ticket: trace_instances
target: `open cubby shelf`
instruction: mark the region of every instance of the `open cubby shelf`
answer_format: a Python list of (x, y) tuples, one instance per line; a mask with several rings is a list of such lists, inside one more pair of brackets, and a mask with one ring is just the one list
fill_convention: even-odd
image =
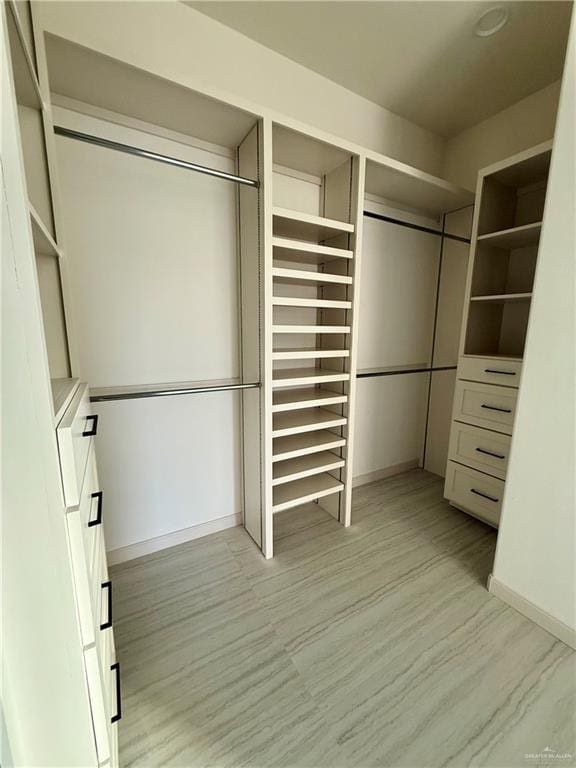
[(313, 409), (305, 409), (301, 411), (291, 411), (273, 414), (272, 437), (281, 437), (319, 430), (331, 429), (345, 425), (347, 421), (347, 418), (327, 409), (321, 407)]
[(322, 451), (331, 450), (344, 447), (347, 443), (345, 438), (329, 430), (317, 431), (297, 434), (277, 438), (273, 440), (273, 463)]
[(354, 279), (347, 275), (342, 275), (296, 269), (273, 267), (272, 272), (275, 283), (310, 284), (308, 283), (329, 284), (351, 285)]
[(510, 250), (538, 244), (541, 230), (542, 222), (538, 221), (530, 224), (526, 224), (495, 232), (492, 232), (479, 236), (478, 241), (481, 243), (486, 243), (495, 247), (502, 248)]
[(318, 474), (324, 472), (334, 471), (345, 465), (345, 460), (337, 454), (330, 451), (322, 451), (317, 453), (277, 462), (273, 466), (273, 485), (276, 486), (289, 482)]
[(273, 512), (275, 513), (342, 491), (345, 485), (331, 475), (326, 473), (316, 475), (297, 480), (275, 487), (273, 491)]
[(291, 238), (296, 240), (313, 241), (319, 244), (323, 241), (342, 234), (354, 232), (354, 225), (349, 223), (330, 218), (277, 207), (273, 208), (273, 232), (275, 237)]
[(347, 402), (347, 395), (317, 387), (305, 387), (286, 389), (278, 389), (273, 392), (272, 399), (272, 412), (278, 412), (296, 410), (303, 408), (320, 406), (341, 404)]

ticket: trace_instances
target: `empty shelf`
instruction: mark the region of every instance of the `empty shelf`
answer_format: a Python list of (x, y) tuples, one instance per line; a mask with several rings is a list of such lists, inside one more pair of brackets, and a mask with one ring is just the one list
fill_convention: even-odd
[(345, 446), (346, 442), (345, 438), (330, 431), (326, 430), (306, 433), (277, 438), (273, 442), (273, 462), (282, 461), (300, 456), (308, 455), (323, 451), (336, 449)]
[(280, 387), (304, 385), (310, 384), (349, 381), (351, 375), (347, 372), (315, 367), (288, 369), (278, 369), (273, 371), (272, 387)]
[(342, 326), (338, 325), (334, 326), (326, 325), (275, 325), (271, 328), (273, 333), (284, 334), (350, 334), (350, 326)]
[(322, 349), (300, 348), (291, 348), (289, 349), (280, 349), (274, 350), (272, 356), (273, 360), (286, 360), (309, 359), (347, 358), (350, 354), (349, 350), (345, 349)]
[(33, 239), (35, 251), (37, 255), (61, 256), (61, 252), (58, 246), (42, 220), (32, 205), (29, 202), (29, 211), (31, 219)]
[(272, 272), (273, 277), (282, 282), (312, 282), (321, 283), (344, 284), (349, 285), (353, 283), (353, 278), (349, 276), (331, 274), (327, 273), (285, 268), (273, 267)]
[(280, 462), (275, 463), (273, 467), (273, 486), (275, 486), (321, 473), (335, 470), (340, 468), (345, 465), (345, 460), (336, 454), (329, 451), (324, 451), (296, 458)]
[(344, 485), (329, 474), (320, 474), (314, 476), (298, 480), (276, 487), (273, 491), (273, 512), (275, 513), (335, 493), (339, 492), (343, 489)]
[(542, 222), (533, 223), (482, 235), (478, 237), (478, 242), (505, 249), (510, 250), (538, 244), (541, 232)]
[(279, 237), (273, 237), (273, 248), (274, 257), (286, 261), (308, 262), (315, 263), (322, 263), (340, 258), (345, 259), (352, 259), (354, 254), (352, 250), (330, 246), (322, 245), (294, 239)]
[(285, 237), (306, 240), (314, 240), (319, 241), (346, 233), (354, 233), (354, 225), (349, 223), (278, 207), (273, 208), (273, 232), (275, 236)]
[(296, 410), (304, 408), (345, 403), (347, 400), (347, 395), (334, 392), (314, 387), (293, 389), (274, 391), (272, 396), (273, 400), (272, 411), (277, 412)]
[(302, 307), (319, 308), (350, 309), (352, 305), (351, 301), (309, 298), (287, 297), (281, 297), (273, 296), (272, 300), (272, 304), (276, 306)]
[(273, 420), (272, 437), (281, 437), (313, 431), (334, 428), (345, 425), (347, 421), (346, 417), (322, 408), (317, 408), (313, 409), (306, 409), (302, 411), (291, 411), (273, 414)]
[(509, 294), (501, 294), (477, 296), (471, 296), (469, 300), (476, 302), (495, 302), (499, 303), (519, 301), (528, 301), (532, 298), (532, 293), (513, 293)]

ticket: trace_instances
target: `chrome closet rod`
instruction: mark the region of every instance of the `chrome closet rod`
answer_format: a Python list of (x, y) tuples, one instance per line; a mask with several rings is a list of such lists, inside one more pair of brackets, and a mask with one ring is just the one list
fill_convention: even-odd
[(196, 394), (225, 391), (241, 390), (259, 388), (261, 386), (259, 382), (254, 383), (213, 385), (209, 385), (198, 387), (184, 387), (176, 389), (163, 389), (115, 393), (95, 395), (90, 396), (90, 402), (96, 402), (115, 401), (119, 400), (140, 399), (177, 395)]
[(113, 141), (93, 135), (54, 125), (54, 133), (58, 135), (118, 151), (135, 156), (147, 158), (155, 161), (190, 170), (248, 186), (259, 188), (259, 182), (255, 180), (222, 171), (205, 166), (164, 155), (129, 145)]

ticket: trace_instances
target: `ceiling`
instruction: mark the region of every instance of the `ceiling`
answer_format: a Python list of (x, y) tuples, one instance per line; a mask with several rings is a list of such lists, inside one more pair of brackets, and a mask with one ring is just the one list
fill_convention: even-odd
[(482, 13), (496, 4), (494, 0), (479, 2), (471, 0), (450, 1), (332, 2), (239, 1), (224, 2), (213, 0), (209, 2), (187, 2), (190, 6), (358, 94), (442, 136), (451, 137), (561, 77), (572, 3), (553, 0), (500, 2), (509, 12), (509, 21), (501, 31), (489, 38), (474, 35), (474, 24)]

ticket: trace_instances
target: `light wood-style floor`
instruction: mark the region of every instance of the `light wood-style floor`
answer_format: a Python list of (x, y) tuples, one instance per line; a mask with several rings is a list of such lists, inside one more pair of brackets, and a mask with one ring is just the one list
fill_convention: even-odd
[(496, 532), (444, 503), (440, 478), (419, 470), (356, 489), (352, 527), (346, 530), (313, 503), (276, 516), (275, 560), (265, 562), (242, 528), (232, 529), (113, 568), (117, 652), (122, 667), (124, 717), (120, 723), (121, 766), (210, 768), (273, 767), (341, 768), (383, 766), (482, 766), (573, 765), (573, 760), (539, 760), (524, 757), (547, 748), (575, 753), (575, 655), (564, 645), (488, 593), (484, 587), (493, 562)]

